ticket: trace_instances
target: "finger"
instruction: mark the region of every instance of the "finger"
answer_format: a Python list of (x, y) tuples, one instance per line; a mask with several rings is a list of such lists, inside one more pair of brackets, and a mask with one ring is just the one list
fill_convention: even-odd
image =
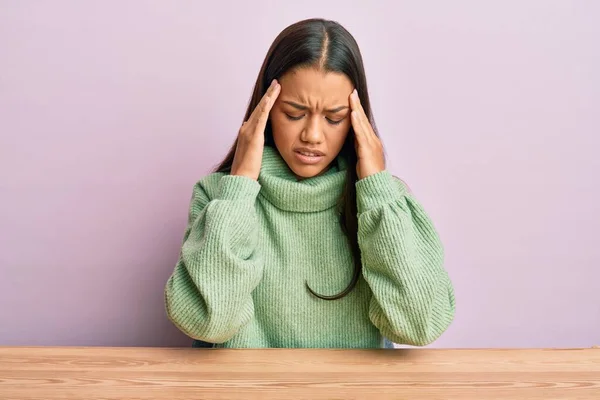
[(349, 95), (349, 100), (351, 111), (351, 122), (355, 132), (356, 137), (362, 133), (362, 127), (359, 121), (358, 116), (359, 102), (358, 98), (356, 94), (356, 89)]
[(359, 100), (358, 98), (356, 89), (354, 89), (349, 96), (349, 98), (350, 106), (351, 110), (358, 110), (359, 104)]
[(354, 109), (358, 111), (364, 115), (364, 110), (361, 103), (360, 98), (356, 89), (355, 88), (351, 96), (353, 100), (354, 104)]
[(364, 138), (365, 133), (364, 128), (362, 121), (361, 114), (364, 114), (364, 112), (360, 103), (356, 89), (350, 95), (351, 116), (353, 127), (357, 136), (363, 136), (363, 138), (358, 138), (359, 140)]
[(354, 94), (355, 108), (358, 112), (358, 116), (363, 128), (365, 135), (369, 136), (369, 134), (375, 134), (372, 128), (369, 120), (365, 112), (359, 97), (356, 88)]
[(248, 120), (249, 123), (256, 122), (261, 114), (264, 108), (265, 103), (269, 102), (271, 97), (275, 90), (280, 90), (280, 86), (278, 82), (274, 79), (264, 95), (263, 96), (260, 101), (255, 108), (252, 113)]
[(266, 99), (264, 103), (261, 107), (261, 111), (258, 116), (257, 125), (256, 127), (257, 131), (263, 132), (265, 128), (270, 112), (281, 90), (281, 85), (276, 84), (272, 91)]
[(357, 138), (361, 143), (365, 143), (370, 141), (370, 125), (368, 121), (360, 110), (354, 109), (351, 113), (352, 124)]
[(359, 148), (365, 144), (366, 140), (364, 129), (363, 125), (360, 120), (359, 113), (354, 109), (351, 113), (351, 120), (355, 135), (356, 144)]
[(378, 140), (377, 136), (361, 104), (360, 99), (356, 90), (356, 88), (351, 97), (353, 97), (354, 108), (358, 113), (358, 119), (362, 127), (363, 133), (365, 140), (369, 141), (369, 142), (373, 141)]

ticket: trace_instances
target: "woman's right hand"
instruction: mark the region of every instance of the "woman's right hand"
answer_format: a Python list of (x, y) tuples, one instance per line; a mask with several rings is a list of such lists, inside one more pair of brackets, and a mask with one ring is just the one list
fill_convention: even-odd
[(269, 114), (280, 92), (281, 88), (280, 84), (274, 79), (269, 88), (247, 121), (243, 123), (239, 131), (237, 142), (236, 151), (232, 165), (231, 171), (231, 175), (245, 176), (258, 181), (260, 172), (264, 146), (264, 133)]

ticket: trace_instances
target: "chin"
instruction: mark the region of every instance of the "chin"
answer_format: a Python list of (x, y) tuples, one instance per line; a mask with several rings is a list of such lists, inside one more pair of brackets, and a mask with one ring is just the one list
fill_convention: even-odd
[(324, 172), (326, 168), (324, 168), (320, 165), (304, 166), (306, 165), (291, 165), (290, 168), (295, 175), (299, 178), (306, 179), (318, 176)]

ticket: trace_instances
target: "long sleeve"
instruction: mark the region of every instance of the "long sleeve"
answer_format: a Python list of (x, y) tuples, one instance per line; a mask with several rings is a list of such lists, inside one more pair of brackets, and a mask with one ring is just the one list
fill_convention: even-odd
[(213, 343), (223, 343), (233, 337), (254, 316), (254, 306), (251, 294), (262, 278), (263, 264), (259, 254), (255, 251), (257, 243), (257, 227), (255, 203), (261, 184), (246, 177), (225, 175), (219, 178), (214, 198), (210, 198), (202, 184), (198, 183), (194, 188), (185, 235), (178, 262), (166, 285), (165, 292), (166, 311), (171, 321), (182, 331), (193, 338)]
[(455, 306), (454, 291), (448, 275), (443, 266), (443, 247), (432, 223), (421, 206), (408, 192), (403, 183), (395, 179), (387, 170), (360, 180), (356, 183), (358, 215), (358, 237), (363, 267), (363, 275), (373, 293), (369, 307), (369, 318), (385, 337), (397, 343), (419, 346), (427, 345), (437, 339), (448, 327), (454, 318)]

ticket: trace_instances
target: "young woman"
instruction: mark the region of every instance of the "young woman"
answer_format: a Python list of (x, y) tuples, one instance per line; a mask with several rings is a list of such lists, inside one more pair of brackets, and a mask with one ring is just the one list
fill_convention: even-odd
[(443, 266), (443, 249), (432, 222), (404, 184), (386, 171), (383, 147), (374, 127), (361, 53), (352, 35), (336, 22), (312, 18), (289, 26), (274, 41), (261, 68), (245, 118), (233, 147), (215, 172), (200, 180), (194, 187), (182, 249), (174, 271), (166, 284), (165, 295), (168, 317), (183, 332), (200, 343), (232, 348), (260, 348), (269, 347), (384, 348), (386, 341), (419, 346), (431, 343), (444, 332), (453, 319), (455, 306), (453, 287)]

